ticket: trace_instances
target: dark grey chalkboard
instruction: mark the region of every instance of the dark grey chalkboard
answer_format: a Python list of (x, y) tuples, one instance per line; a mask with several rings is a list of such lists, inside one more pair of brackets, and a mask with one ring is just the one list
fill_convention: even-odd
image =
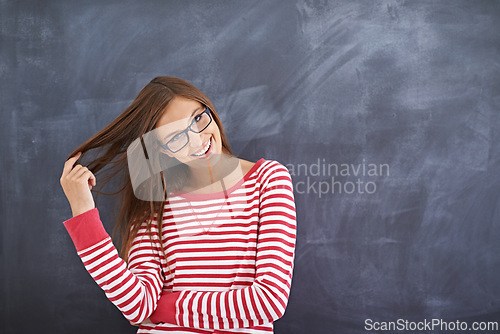
[[(62, 223), (72, 214), (59, 182), (66, 155), (114, 119), (130, 103), (144, 85), (157, 75), (178, 76), (191, 82), (211, 98), (225, 125), (234, 153), (254, 162), (261, 158), (277, 160), (288, 167), (294, 180), (298, 228), (295, 268), (291, 295), (285, 316), (275, 323), (276, 333), (365, 333), (365, 320), (382, 321), (440, 319), (451, 321), (500, 321), (500, 1), (288, 1), (5, 1), (0, 1), (0, 88), (1, 244), (1, 286), (0, 333), (134, 333), (136, 328), (130, 326), (85, 270)], [(116, 201), (102, 197), (97, 204), (109, 233)]]

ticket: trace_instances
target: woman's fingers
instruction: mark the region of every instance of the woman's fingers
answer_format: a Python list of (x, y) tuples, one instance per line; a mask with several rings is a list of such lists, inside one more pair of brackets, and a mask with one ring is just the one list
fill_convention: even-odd
[(142, 324), (152, 324), (152, 323), (148, 317), (147, 319), (146, 319), (140, 323), (134, 323), (130, 321), (129, 321), (131, 325), (136, 326), (140, 326)]
[(69, 175), (70, 177), (75, 179), (76, 180), (80, 179), (83, 176), (87, 177), (90, 175), (84, 175), (90, 173), (91, 173), (87, 167), (79, 165), (78, 165), (73, 168)]
[(92, 172), (85, 166), (78, 164), (73, 166), (81, 155), (81, 152), (79, 152), (65, 162), (62, 175), (60, 181), (64, 192), (69, 202), (73, 212), (73, 216), (75, 216), (91, 209), (95, 207), (95, 205), (91, 191), (93, 185), (96, 186), (96, 178)]
[(78, 165), (74, 167), (74, 168), (67, 177), (69, 179), (76, 183), (80, 184), (84, 184), (88, 185), (90, 189), (94, 186), (96, 185), (96, 178), (94, 174), (86, 167), (84, 166)]
[(96, 185), (96, 179), (94, 175), (87, 167), (83, 167), (82, 170), (83, 170), (80, 176), (79, 176), (81, 180), (82, 183), (85, 182), (88, 184), (90, 190), (91, 189), (93, 188), (91, 187)]
[(91, 186), (95, 186), (96, 184), (96, 179), (93, 173), (91, 173), (89, 181), (89, 183)]
[(67, 175), (68, 174), (72, 171), (74, 163), (76, 162), (81, 155), (81, 152), (78, 152), (77, 154), (67, 160), (64, 165), (63, 172), (63, 176)]
[[(90, 187), (96, 185), (96, 179), (93, 173), (86, 167), (79, 164), (73, 167), (74, 164), (78, 159), (81, 155), (81, 152), (78, 153), (66, 161), (63, 171), (63, 174), (61, 178), (65, 177), (74, 179), (82, 182), (86, 181)], [(82, 180), (78, 179), (82, 178)]]

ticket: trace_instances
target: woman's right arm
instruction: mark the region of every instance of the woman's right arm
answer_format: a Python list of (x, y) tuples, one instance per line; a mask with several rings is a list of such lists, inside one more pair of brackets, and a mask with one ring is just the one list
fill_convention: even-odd
[(95, 178), (89, 170), (79, 165), (72, 168), (79, 155), (75, 155), (66, 162), (60, 181), (66, 195), (71, 205), (74, 217), (63, 222), (86, 269), (99, 286), (103, 289), (107, 297), (123, 314), (128, 321), (135, 323), (140, 323), (149, 317), (156, 307), (164, 281), (162, 270), (158, 235), (156, 227), (152, 224), (152, 240), (142, 227), (134, 240), (130, 250), (128, 269), (126, 263), (119, 255), (100, 219), (98, 210), (94, 206), (94, 202), (90, 191), (91, 185), (95, 185)]
[(97, 208), (95, 208), (65, 221), (64, 224), (74, 243), (76, 250), (89, 274), (104, 291), (109, 300), (122, 312), (126, 319), (133, 323), (141, 323), (151, 315), (156, 308), (162, 289), (164, 280), (155, 229), (151, 227), (154, 238), (153, 243), (145, 230), (140, 230), (133, 243), (130, 253), (128, 269), (126, 263), (119, 255), (109, 236), (102, 225)]

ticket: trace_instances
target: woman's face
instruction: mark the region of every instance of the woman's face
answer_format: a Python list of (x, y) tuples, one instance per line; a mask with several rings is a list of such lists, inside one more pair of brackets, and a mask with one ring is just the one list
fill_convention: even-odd
[[(155, 131), (159, 141), (163, 145), (170, 141), (170, 147), (175, 149), (175, 145), (182, 145), (185, 141), (187, 132), (189, 140), (187, 144), (175, 153), (165, 148), (159, 148), (162, 152), (192, 167), (201, 166), (206, 166), (206, 159), (215, 154), (222, 154), (222, 144), (220, 131), (211, 114), (210, 116), (211, 120), (207, 127), (200, 133), (196, 133), (192, 131), (185, 131), (190, 125), (194, 131), (204, 120), (208, 120), (206, 113), (202, 115), (206, 107), (197, 101), (178, 96), (176, 96), (168, 104), (158, 122)], [(184, 130), (184, 134), (180, 133)]]

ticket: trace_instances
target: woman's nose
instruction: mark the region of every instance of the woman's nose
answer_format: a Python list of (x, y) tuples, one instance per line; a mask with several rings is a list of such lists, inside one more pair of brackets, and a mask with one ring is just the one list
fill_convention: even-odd
[(199, 133), (195, 133), (190, 131), (191, 132), (188, 132), (190, 137), (189, 138), (189, 142), (191, 147), (195, 148), (199, 148), (201, 147), (203, 143), (202, 142), (201, 136)]

